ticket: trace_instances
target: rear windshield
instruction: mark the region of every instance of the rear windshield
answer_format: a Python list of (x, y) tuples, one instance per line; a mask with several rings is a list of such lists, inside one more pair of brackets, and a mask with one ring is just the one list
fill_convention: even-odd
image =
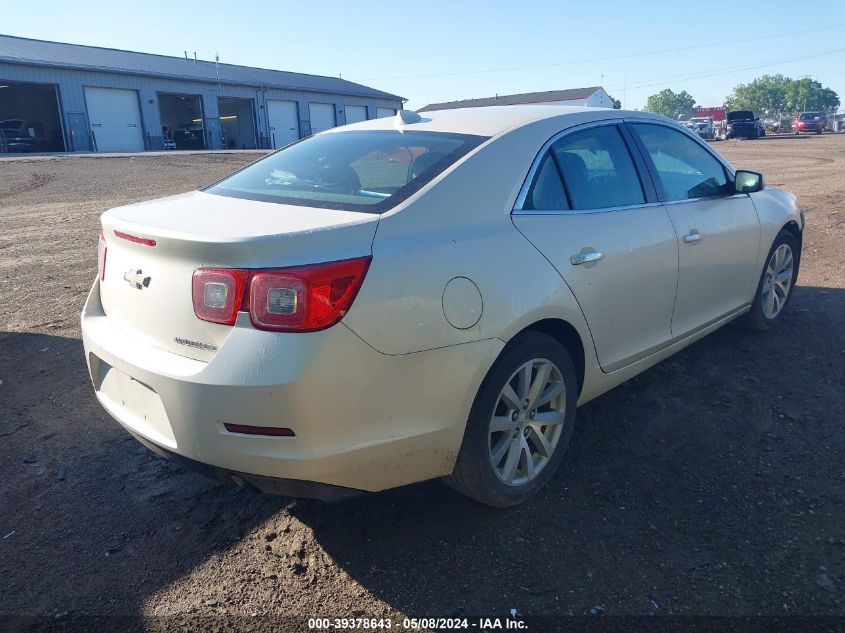
[(753, 120), (754, 116), (752, 111), (735, 111), (727, 113), (727, 118), (729, 121), (742, 120)]
[(818, 120), (822, 117), (819, 113), (809, 112), (807, 113), (802, 113), (800, 116), (800, 120)]
[(488, 139), (480, 136), (422, 131), (364, 130), (331, 133), (313, 136), (288, 146), (204, 190), (209, 193), (226, 196), (285, 204), (375, 213), (382, 213), (408, 197), (467, 153)]

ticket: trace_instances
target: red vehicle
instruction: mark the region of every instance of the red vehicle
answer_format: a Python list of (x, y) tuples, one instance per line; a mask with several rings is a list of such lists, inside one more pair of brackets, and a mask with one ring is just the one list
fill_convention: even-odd
[(817, 134), (821, 134), (826, 126), (827, 118), (825, 114), (821, 112), (804, 112), (791, 122), (796, 135), (802, 132), (814, 132)]

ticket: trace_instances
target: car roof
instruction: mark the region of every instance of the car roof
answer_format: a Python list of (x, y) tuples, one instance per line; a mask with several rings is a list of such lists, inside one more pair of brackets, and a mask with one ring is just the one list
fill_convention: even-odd
[[(563, 119), (580, 115), (578, 120), (598, 120), (627, 117), (647, 118), (663, 120), (669, 120), (664, 117), (653, 114), (612, 109), (571, 106), (526, 104), (522, 105), (495, 106), (433, 111), (419, 113), (421, 119), (417, 122), (402, 125), (401, 129), (407, 131), (432, 131), (479, 135), (490, 137), (540, 120), (558, 117)], [(391, 130), (398, 129), (396, 116), (370, 120), (329, 130), (323, 133), (333, 133), (354, 130)]]

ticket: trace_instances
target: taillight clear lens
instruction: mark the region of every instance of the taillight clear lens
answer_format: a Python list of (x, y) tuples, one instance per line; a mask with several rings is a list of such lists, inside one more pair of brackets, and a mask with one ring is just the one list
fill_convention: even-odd
[(192, 293), (193, 305), (196, 316), (201, 319), (212, 322), (233, 325), (242, 306), (244, 294), (250, 271), (230, 269), (199, 269), (194, 272), (192, 284)]
[(250, 283), (250, 314), (252, 322), (257, 328), (277, 331), (306, 332), (321, 330), (336, 324), (348, 310), (360, 288), (372, 257), (354, 259), (271, 271), (255, 272)]
[(97, 263), (98, 267), (98, 274), (100, 281), (104, 280), (107, 254), (107, 245), (102, 230), (99, 234), (98, 245), (98, 259)]

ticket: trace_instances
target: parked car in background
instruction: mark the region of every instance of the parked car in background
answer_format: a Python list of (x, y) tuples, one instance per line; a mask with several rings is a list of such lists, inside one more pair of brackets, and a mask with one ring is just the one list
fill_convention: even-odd
[(811, 133), (822, 134), (827, 124), (827, 117), (825, 113), (821, 112), (805, 112), (800, 114), (797, 118), (793, 120), (793, 127), (795, 134), (806, 133)]
[(205, 148), (204, 135), (204, 131), (202, 126), (192, 125), (182, 125), (174, 132), (174, 139), (175, 149), (182, 150), (196, 150)]
[(714, 122), (712, 117), (694, 117), (690, 119), (691, 127), (700, 137), (711, 141), (714, 137)]
[(727, 138), (737, 138), (754, 139), (765, 136), (766, 132), (762, 121), (754, 115), (753, 111), (747, 110), (736, 111), (728, 112), (726, 117), (727, 125)]
[(39, 151), (39, 145), (37, 137), (37, 127), (33, 124), (29, 124), (26, 120), (20, 119), (8, 119), (0, 122), (0, 151), (11, 153), (25, 153)]
[(97, 275), (81, 315), (84, 354), (96, 394), (105, 409), (146, 446), (189, 467), (267, 492), (331, 499), (441, 477), (459, 491), (490, 506), (512, 506), (535, 495), (561, 465), (574, 428), (577, 408), (737, 318), (753, 330), (766, 331), (781, 320), (798, 274), (804, 220), (791, 193), (765, 186), (761, 173), (737, 170), (697, 135), (657, 114), (595, 108), (519, 105), (411, 113), (333, 128), (281, 149), (201, 191), (111, 209), (101, 216)]
[(789, 117), (777, 117), (774, 121), (770, 130), (774, 133), (783, 133), (787, 132), (792, 131), (792, 119)]

